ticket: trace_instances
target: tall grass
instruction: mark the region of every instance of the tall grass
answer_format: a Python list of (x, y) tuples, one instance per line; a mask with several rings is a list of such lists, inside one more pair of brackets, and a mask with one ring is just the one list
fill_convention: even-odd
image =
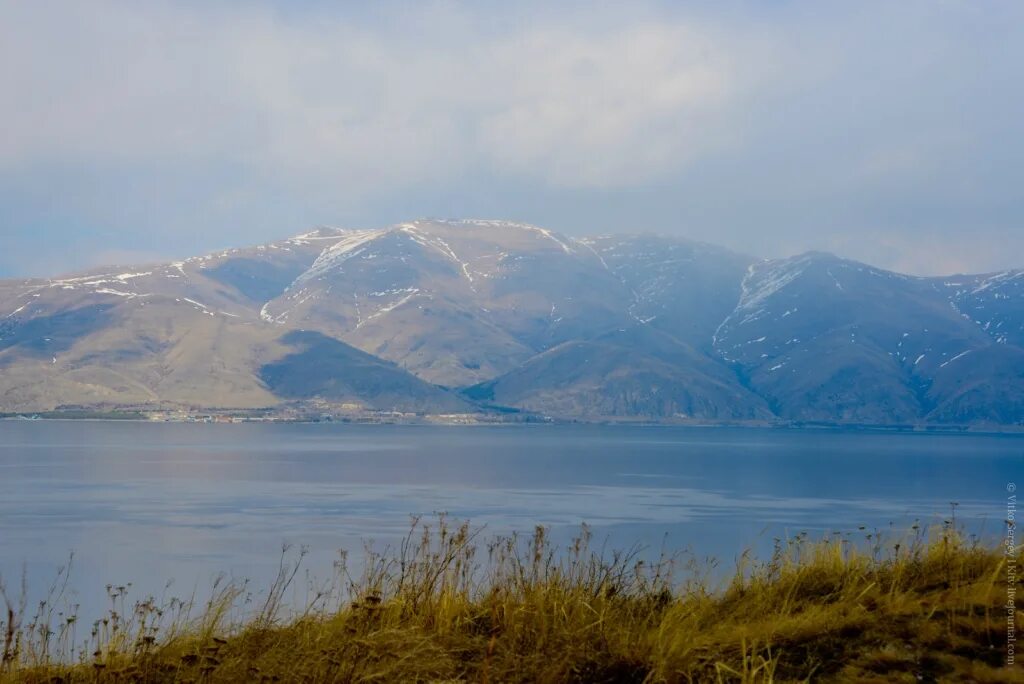
[(950, 681), (1024, 682), (1021, 670), (1006, 666), (1007, 626), (1007, 556), (966, 537), (948, 523), (926, 533), (917, 527), (899, 540), (865, 531), (861, 539), (840, 534), (813, 541), (803, 534), (776, 542), (774, 552), (762, 561), (743, 556), (731, 577), (715, 587), (702, 567), (668, 554), (647, 563), (636, 550), (607, 553), (596, 547), (586, 527), (568, 548), (556, 548), (542, 527), (529, 535), (487, 538), (468, 524), (452, 524), (443, 517), (428, 524), (416, 519), (407, 538), (382, 552), (368, 547), (360, 571), (352, 575), (343, 555), (336, 576), (324, 585), (307, 584), (308, 599), (299, 611), (286, 599), (296, 588), (303, 551), (283, 556), (277, 579), (259, 601), (245, 584), (219, 583), (208, 601), (150, 599), (126, 605), (127, 587), (109, 587), (110, 608), (106, 616), (82, 631), (74, 615), (55, 610), (70, 571), (63, 568), (47, 599), (28, 617), (24, 601), (2, 585), (6, 616), (0, 625), (3, 649), (0, 682), (281, 682), (612, 682)]

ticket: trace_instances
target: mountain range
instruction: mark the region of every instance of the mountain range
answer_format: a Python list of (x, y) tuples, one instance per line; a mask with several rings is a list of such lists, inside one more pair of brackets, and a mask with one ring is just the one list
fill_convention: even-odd
[(567, 419), (899, 425), (1007, 426), (1024, 424), (1024, 271), (941, 277), (911, 277), (817, 251), (775, 261), (760, 259), (704, 243), (651, 235), (571, 238), (540, 227), (504, 221), (427, 219), (367, 231), (324, 228), (274, 243), (225, 251), (168, 263), (107, 268), (54, 278), (0, 280), (0, 412), (12, 413), (84, 408), (107, 410), (261, 410), (303, 406), (328, 411), (396, 411), (431, 414), (516, 412)]

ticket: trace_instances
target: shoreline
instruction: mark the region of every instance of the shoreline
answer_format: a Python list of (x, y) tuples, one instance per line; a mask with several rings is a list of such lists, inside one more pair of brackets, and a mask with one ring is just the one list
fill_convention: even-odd
[(740, 429), (812, 432), (857, 432), (889, 434), (956, 435), (1024, 435), (1024, 425), (958, 425), (927, 423), (917, 424), (892, 424), (830, 423), (787, 421), (713, 422), (674, 420), (645, 420), (641, 418), (565, 418), (517, 414), (520, 419), (495, 419), (495, 414), (424, 414), (396, 416), (388, 412), (350, 415), (325, 414), (319, 417), (279, 415), (249, 415), (233, 412), (199, 412), (171, 417), (138, 411), (111, 412), (70, 410), (0, 414), (0, 422), (33, 422), (42, 421), (168, 424), (240, 425), (248, 424), (348, 425), (467, 427), (526, 426), (596, 426), (649, 428)]

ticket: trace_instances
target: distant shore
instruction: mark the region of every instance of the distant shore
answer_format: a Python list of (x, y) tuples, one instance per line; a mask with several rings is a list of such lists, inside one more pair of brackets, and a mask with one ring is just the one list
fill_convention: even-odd
[(886, 432), (940, 434), (1024, 434), (1024, 425), (962, 424), (880, 424), (796, 421), (717, 421), (610, 416), (588, 417), (557, 417), (521, 412), (446, 414), (433, 414), (390, 411), (328, 412), (289, 410), (156, 411), (135, 409), (99, 410), (74, 408), (48, 411), (0, 413), (0, 421), (30, 421), (41, 420), (219, 424), (273, 423), (284, 424), (420, 425), (451, 426), (570, 425), (596, 425), (654, 427), (788, 429), (795, 430)]

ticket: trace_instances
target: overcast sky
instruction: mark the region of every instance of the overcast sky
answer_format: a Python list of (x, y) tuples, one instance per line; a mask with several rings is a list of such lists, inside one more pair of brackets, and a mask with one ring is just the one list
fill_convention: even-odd
[(505, 218), (542, 225), (573, 235), (651, 231), (702, 239), (768, 258), (819, 248), (897, 270), (925, 274), (1024, 267), (1024, 1), (965, 1), (618, 3), (383, 3), (199, 1), (188, 2), (0, 0), (0, 276), (43, 275), (110, 262), (150, 261), (281, 238), (320, 225), (372, 227), (425, 216)]

